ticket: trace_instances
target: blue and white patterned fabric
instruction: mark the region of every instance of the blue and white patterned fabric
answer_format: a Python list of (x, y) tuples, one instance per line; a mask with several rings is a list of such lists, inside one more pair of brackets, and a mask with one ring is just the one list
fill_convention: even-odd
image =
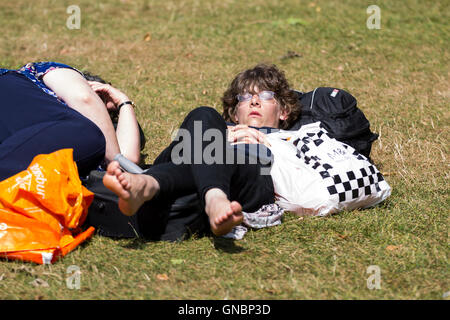
[(19, 73), (25, 76), (29, 79), (46, 93), (58, 99), (62, 103), (66, 105), (64, 101), (58, 98), (54, 92), (49, 88), (45, 84), (42, 79), (45, 74), (52, 70), (60, 68), (68, 68), (76, 71), (83, 75), (80, 71), (72, 67), (65, 64), (54, 62), (33, 62), (25, 65), (19, 69), (15, 70), (0, 68), (0, 76), (8, 72), (14, 72)]
[(283, 215), (285, 210), (275, 203), (262, 206), (260, 209), (255, 212), (247, 213), (249, 212), (243, 212), (244, 218), (243, 223), (233, 228), (232, 231), (222, 237), (237, 240), (241, 240), (248, 231), (247, 227), (255, 229), (260, 229), (262, 228), (276, 226), (281, 224)]

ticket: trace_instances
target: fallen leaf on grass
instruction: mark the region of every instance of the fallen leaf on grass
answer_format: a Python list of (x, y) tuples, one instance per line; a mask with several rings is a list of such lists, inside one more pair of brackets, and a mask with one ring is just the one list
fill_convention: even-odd
[(394, 246), (396, 245), (388, 245), (385, 249), (389, 251), (394, 251), (402, 248), (402, 245)]
[(156, 277), (158, 280), (165, 281), (169, 280), (169, 276), (168, 278), (167, 274), (158, 274)]
[(279, 290), (275, 289), (265, 289), (266, 292), (273, 295), (277, 295), (281, 293)]
[(149, 42), (151, 39), (151, 35), (152, 34), (148, 33), (144, 36), (144, 41)]
[(64, 55), (70, 52), (69, 51), (67, 48), (63, 48), (60, 52), (60, 55)]
[(349, 235), (347, 234), (337, 234), (338, 237), (342, 239), (344, 239), (348, 238)]

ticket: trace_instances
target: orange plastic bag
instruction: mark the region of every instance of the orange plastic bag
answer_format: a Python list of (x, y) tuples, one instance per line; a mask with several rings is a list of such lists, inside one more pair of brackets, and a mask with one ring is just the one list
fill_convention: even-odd
[(7, 179), (0, 182), (0, 257), (30, 261), (42, 264), (52, 263), (72, 250), (78, 245), (92, 235), (94, 231), (92, 227), (74, 237), (86, 217), (89, 205), (92, 203), (94, 195), (81, 184), (73, 157), (73, 149), (63, 149), (50, 154), (42, 154), (35, 157), (27, 169)]

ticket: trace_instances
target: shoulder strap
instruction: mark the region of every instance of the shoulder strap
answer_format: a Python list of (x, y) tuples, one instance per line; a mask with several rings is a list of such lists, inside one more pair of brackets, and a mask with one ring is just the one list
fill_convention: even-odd
[(315, 93), (318, 88), (315, 88), (313, 92), (311, 100), (310, 108), (311, 110), (313, 105)]

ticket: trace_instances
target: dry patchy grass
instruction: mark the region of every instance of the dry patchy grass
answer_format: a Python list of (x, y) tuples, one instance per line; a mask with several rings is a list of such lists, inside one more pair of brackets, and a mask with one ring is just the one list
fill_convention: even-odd
[[(354, 95), (380, 138), (374, 143), (372, 157), (393, 187), (392, 196), (380, 206), (369, 210), (346, 212), (327, 218), (303, 218), (287, 215), (282, 226), (249, 232), (243, 240), (235, 242), (211, 238), (194, 238), (181, 243), (148, 243), (137, 240), (117, 240), (95, 237), (53, 266), (26, 265), (18, 262), (0, 262), (0, 297), (4, 299), (415, 299), (441, 299), (443, 293), (448, 291), (448, 202), (449, 81), (447, 44), (449, 40), (449, 5), (447, 1), (376, 1), (382, 13), (381, 30), (366, 29), (366, 1), (296, 1), (268, 2), (261, 0), (246, 2), (227, 0), (215, 1), (162, 1), (150, 0), (78, 1), (82, 15), (81, 30), (68, 30), (66, 26), (68, 1), (43, 0), (29, 1), (2, 1), (0, 13), (0, 66), (14, 69), (30, 61), (60, 61), (99, 74), (127, 92), (137, 103), (139, 120), (148, 138), (146, 162), (150, 163), (170, 140), (170, 135), (189, 111), (198, 105), (209, 105), (220, 110), (220, 98), (228, 83), (236, 73), (259, 62), (274, 62), (285, 71), (293, 87), (306, 92), (320, 86), (334, 86), (346, 89)], [(67, 266), (78, 265), (82, 272), (81, 290), (69, 290), (65, 284)], [(368, 290), (366, 284), (368, 265), (378, 265), (382, 271), (381, 290)], [(38, 278), (46, 281), (35, 286), (32, 282)]]

